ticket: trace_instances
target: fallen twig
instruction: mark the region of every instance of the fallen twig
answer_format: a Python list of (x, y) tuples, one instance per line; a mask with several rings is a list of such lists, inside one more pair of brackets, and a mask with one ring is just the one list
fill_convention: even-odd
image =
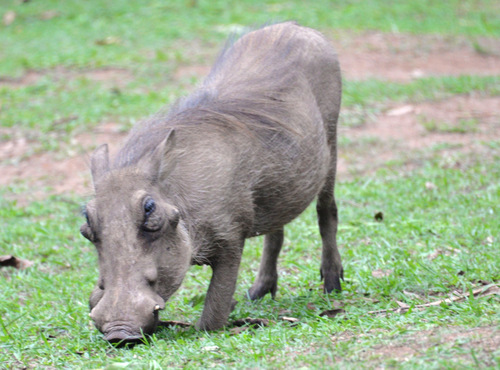
[[(457, 302), (463, 301), (470, 297), (470, 293), (460, 295), (450, 298), (440, 300), (424, 304), (415, 305), (412, 309), (423, 309), (434, 306), (438, 306), (442, 304), (451, 304)], [(481, 287), (476, 289), (471, 292), (474, 297), (483, 297), (498, 294), (496, 295), (500, 295), (500, 289), (497, 284), (492, 284), (485, 287)], [(399, 308), (370, 311), (366, 313), (376, 315), (382, 314), (386, 314), (390, 312), (403, 313), (408, 311), (412, 307), (405, 303), (397, 301)]]

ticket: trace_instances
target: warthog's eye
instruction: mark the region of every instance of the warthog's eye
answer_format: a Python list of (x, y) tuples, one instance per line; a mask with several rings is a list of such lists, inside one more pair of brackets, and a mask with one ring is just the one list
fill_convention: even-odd
[(86, 220), (87, 224), (91, 225), (90, 224), (90, 223), (87, 209), (85, 207), (82, 211), (83, 214)]
[(156, 204), (154, 200), (152, 198), (148, 197), (144, 202), (144, 212), (146, 217), (148, 217), (154, 212), (156, 208)]
[(88, 223), (85, 223), (85, 224), (81, 226), (80, 231), (81, 234), (87, 239), (92, 242), (94, 242), (94, 236), (92, 231)]
[(147, 231), (156, 231), (160, 230), (163, 224), (163, 218), (161, 212), (155, 212), (157, 208), (155, 201), (150, 197), (146, 197), (143, 203), (144, 217), (143, 225), (143, 229)]
[(82, 213), (86, 220), (85, 224), (81, 226), (80, 231), (82, 235), (83, 236), (87, 239), (92, 242), (94, 241), (94, 236), (92, 230), (90, 226), (90, 222), (88, 212), (86, 208), (84, 208), (83, 210), (82, 208)]

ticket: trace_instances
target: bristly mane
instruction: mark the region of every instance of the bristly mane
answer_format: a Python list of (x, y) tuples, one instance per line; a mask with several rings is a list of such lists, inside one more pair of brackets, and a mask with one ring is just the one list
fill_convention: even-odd
[[(133, 163), (147, 153), (151, 153), (171, 129), (181, 129), (206, 124), (214, 125), (220, 129), (242, 129), (248, 134), (262, 136), (276, 131), (294, 133), (294, 129), (286, 126), (288, 119), (298, 97), (292, 98), (291, 87), (295, 85), (294, 81), (303, 77), (294, 66), (293, 54), (300, 52), (290, 41), (292, 35), (277, 31), (270, 40), (268, 34), (258, 33), (259, 37), (245, 37), (230, 40), (220, 54), (206, 79), (193, 93), (175, 102), (168, 111), (164, 109), (148, 119), (137, 124), (131, 131), (126, 143), (115, 160), (115, 165), (122, 167)], [(262, 45), (269, 51), (283, 50), (282, 54), (271, 52), (265, 53), (265, 61), (261, 53), (250, 53), (255, 44)], [(125, 155), (124, 151), (130, 152)]]

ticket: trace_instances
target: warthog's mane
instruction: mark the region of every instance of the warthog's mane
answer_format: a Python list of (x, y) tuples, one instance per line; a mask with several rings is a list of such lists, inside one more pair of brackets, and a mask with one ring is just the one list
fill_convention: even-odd
[[(201, 125), (211, 125), (218, 130), (240, 130), (245, 134), (265, 139), (268, 134), (274, 136), (278, 132), (285, 135), (298, 134), (290, 124), (291, 120), (296, 122), (298, 117), (291, 117), (291, 111), (297, 113), (296, 105), (301, 103), (310, 96), (310, 91), (298, 92), (295, 88), (300, 80), (304, 81), (304, 77), (295, 65), (297, 59), (293, 56), (300, 52), (291, 41), (293, 38), (288, 28), (288, 32), (260, 33), (230, 41), (222, 51), (207, 77), (195, 91), (186, 97), (180, 99), (171, 106), (164, 108), (154, 115), (134, 126), (122, 151), (127, 151), (126, 160), (119, 154), (115, 161), (120, 167), (134, 162), (133, 158), (137, 159), (152, 152), (171, 129), (195, 129)], [(264, 51), (252, 52), (264, 48)], [(273, 52), (281, 49), (281, 53)]]

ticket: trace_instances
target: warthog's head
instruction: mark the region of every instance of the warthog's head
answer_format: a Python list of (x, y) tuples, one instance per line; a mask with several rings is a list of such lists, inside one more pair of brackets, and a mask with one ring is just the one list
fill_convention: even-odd
[(99, 278), (96, 286), (90, 297), (90, 316), (106, 340), (113, 342), (131, 342), (140, 340), (144, 334), (148, 334), (154, 331), (158, 322), (158, 311), (164, 308), (165, 302), (179, 287), (190, 264), (191, 248), (186, 231), (177, 209), (166, 201), (157, 184), (159, 166), (154, 159), (154, 155), (148, 163), (110, 171), (107, 145), (97, 148), (91, 159), (91, 168), (95, 191), (95, 198), (86, 205), (84, 212), (87, 221), (81, 228), (82, 235), (93, 243), (97, 250), (99, 262)]

